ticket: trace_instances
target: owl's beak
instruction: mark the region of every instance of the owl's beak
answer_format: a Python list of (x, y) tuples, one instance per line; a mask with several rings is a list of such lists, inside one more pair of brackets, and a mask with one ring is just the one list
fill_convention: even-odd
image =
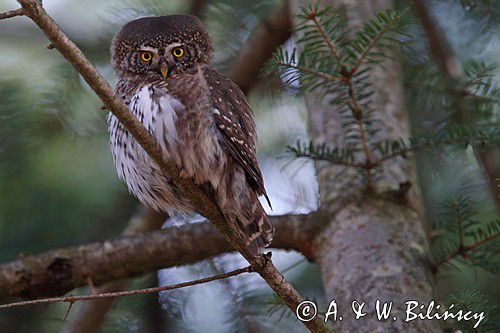
[(168, 76), (169, 72), (169, 68), (167, 63), (161, 63), (160, 68), (161, 75), (165, 78)]

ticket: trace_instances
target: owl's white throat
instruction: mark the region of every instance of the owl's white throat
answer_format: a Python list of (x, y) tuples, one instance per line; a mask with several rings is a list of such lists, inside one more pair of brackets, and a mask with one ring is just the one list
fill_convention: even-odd
[(147, 85), (142, 88), (132, 97), (131, 104), (131, 109), (138, 118), (150, 132), (159, 134), (171, 144), (175, 144), (178, 138), (176, 123), (178, 116), (177, 112), (182, 111), (183, 107), (182, 103), (166, 91), (162, 94), (150, 86), (152, 85)]

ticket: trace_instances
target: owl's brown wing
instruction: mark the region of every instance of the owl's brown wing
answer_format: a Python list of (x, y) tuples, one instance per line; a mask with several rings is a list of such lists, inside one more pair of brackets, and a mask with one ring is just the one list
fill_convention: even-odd
[(252, 112), (244, 94), (236, 84), (227, 78), (211, 68), (207, 68), (204, 74), (211, 93), (211, 100), (213, 108), (213, 113), (216, 124), (222, 135), (222, 142), (224, 147), (229, 151), (231, 155), (245, 171), (249, 183), (255, 190), (258, 195), (264, 195), (271, 208), (271, 204), (264, 187), (263, 177), (256, 158), (256, 130)]

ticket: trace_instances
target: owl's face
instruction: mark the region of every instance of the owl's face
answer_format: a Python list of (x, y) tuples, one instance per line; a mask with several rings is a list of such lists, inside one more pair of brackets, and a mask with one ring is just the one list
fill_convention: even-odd
[(199, 19), (194, 16), (184, 15), (165, 16), (141, 18), (127, 23), (117, 34), (113, 40), (111, 51), (113, 64), (119, 75), (136, 75), (147, 74), (157, 75), (166, 78), (174, 77), (183, 73), (191, 73), (196, 72), (198, 66), (208, 64), (212, 57), (213, 50), (211, 41), (207, 31)]

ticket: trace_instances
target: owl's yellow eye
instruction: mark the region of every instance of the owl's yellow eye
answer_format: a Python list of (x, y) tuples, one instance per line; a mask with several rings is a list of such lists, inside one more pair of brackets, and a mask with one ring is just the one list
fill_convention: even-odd
[(151, 52), (142, 52), (140, 55), (141, 60), (145, 62), (149, 62), (152, 58), (152, 56)]
[(179, 48), (175, 48), (172, 52), (173, 55), (178, 58), (182, 57), (184, 53), (184, 50), (182, 48), (178, 47)]

